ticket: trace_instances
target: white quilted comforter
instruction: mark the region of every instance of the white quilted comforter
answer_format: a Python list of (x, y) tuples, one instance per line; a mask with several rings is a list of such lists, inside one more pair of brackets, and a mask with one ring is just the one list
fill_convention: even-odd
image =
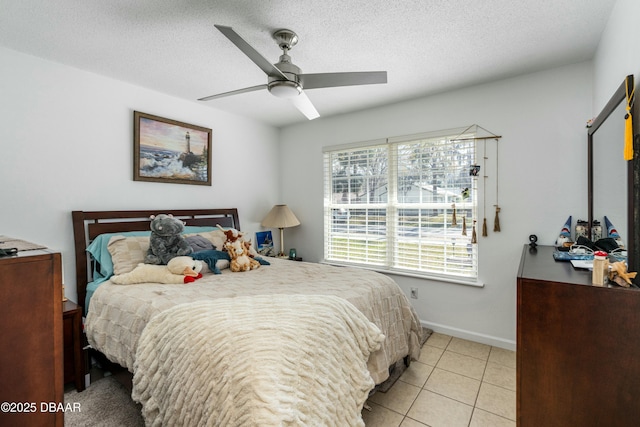
[(351, 304), (339, 297), (303, 295), (261, 295), (250, 297), (224, 298), (216, 300), (182, 304), (164, 311), (152, 318), (141, 335), (134, 365), (133, 398), (142, 403), (146, 424), (150, 426), (228, 426), (232, 427), (307, 426), (365, 426), (361, 416), (362, 407), (374, 383), (367, 369), (369, 353), (379, 347), (385, 338), (381, 331)]
[(192, 284), (172, 285), (162, 284), (114, 285), (107, 281), (98, 287), (91, 300), (85, 325), (88, 340), (93, 347), (103, 353), (111, 360), (134, 372), (134, 364), (142, 333), (153, 317), (172, 307), (184, 303), (234, 297), (264, 295), (334, 295), (349, 301), (370, 321), (374, 323), (386, 337), (380, 349), (373, 352), (368, 359), (368, 369), (376, 385), (388, 378), (388, 367), (409, 354), (414, 360), (419, 357), (421, 328), (417, 314), (398, 285), (387, 276), (366, 270), (268, 258), (271, 264), (248, 272), (233, 273), (226, 269), (221, 275), (207, 274)]

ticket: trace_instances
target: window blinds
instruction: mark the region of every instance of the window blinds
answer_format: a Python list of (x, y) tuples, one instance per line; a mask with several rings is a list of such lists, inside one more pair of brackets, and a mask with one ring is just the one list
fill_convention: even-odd
[[(402, 270), (417, 273), (473, 278), (477, 277), (477, 245), (471, 244), (471, 228), (476, 215), (476, 181), (469, 175), (469, 167), (475, 163), (475, 145), (472, 135), (452, 131), (439, 135), (425, 134), (336, 148), (330, 146), (324, 151), (325, 199), (325, 259), (329, 261), (361, 264), (381, 269)], [(453, 221), (454, 212), (457, 221)]]

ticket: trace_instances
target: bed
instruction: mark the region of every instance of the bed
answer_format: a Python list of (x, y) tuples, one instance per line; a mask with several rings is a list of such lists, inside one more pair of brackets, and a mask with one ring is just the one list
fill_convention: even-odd
[[(401, 360), (410, 361), (419, 357), (422, 330), (416, 313), (397, 284), (387, 276), (367, 270), (270, 258), (267, 265), (252, 271), (235, 273), (226, 268), (219, 274), (206, 273), (194, 283), (185, 285), (145, 284), (125, 286), (112, 284), (108, 276), (119, 269), (132, 267), (144, 246), (150, 215), (170, 213), (186, 222), (185, 235), (211, 236), (219, 226), (241, 230), (237, 209), (197, 209), (193, 210), (72, 211), (77, 272), (78, 303), (85, 308), (87, 338), (94, 349), (133, 374), (133, 398), (143, 404), (143, 415), (149, 425), (170, 425), (179, 420), (185, 424), (232, 425), (363, 425), (360, 412), (370, 391), (389, 376), (389, 368)], [(119, 241), (120, 253), (109, 247), (112, 265), (105, 269), (104, 248), (96, 254), (95, 246)]]

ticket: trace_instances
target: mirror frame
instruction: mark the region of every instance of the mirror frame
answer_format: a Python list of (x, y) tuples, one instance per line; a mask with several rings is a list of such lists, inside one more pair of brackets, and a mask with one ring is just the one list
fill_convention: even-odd
[[(632, 271), (640, 265), (640, 237), (640, 227), (635, 227), (640, 217), (640, 209), (635, 201), (640, 200), (640, 124), (636, 118), (633, 123), (633, 134), (634, 156), (633, 160), (627, 161), (627, 239), (628, 271)], [(626, 102), (627, 96), (632, 94), (634, 86), (634, 75), (628, 75), (618, 88), (600, 113), (593, 121), (588, 131), (588, 236), (591, 236), (591, 225), (594, 218), (593, 211), (593, 186), (594, 157), (593, 152), (594, 134), (622, 102)], [(632, 117), (640, 117), (637, 113), (638, 108), (632, 98)]]

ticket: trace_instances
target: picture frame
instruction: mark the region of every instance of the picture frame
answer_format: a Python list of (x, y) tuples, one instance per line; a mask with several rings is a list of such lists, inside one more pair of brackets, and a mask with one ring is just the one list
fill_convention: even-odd
[(134, 146), (133, 177), (134, 181), (145, 181), (167, 183), (201, 185), (212, 186), (211, 171), (211, 162), (212, 130), (207, 128), (161, 117), (134, 110)]
[(276, 254), (274, 247), (273, 239), (271, 230), (256, 232), (256, 243), (255, 248), (257, 252), (261, 255), (266, 256), (275, 256)]

